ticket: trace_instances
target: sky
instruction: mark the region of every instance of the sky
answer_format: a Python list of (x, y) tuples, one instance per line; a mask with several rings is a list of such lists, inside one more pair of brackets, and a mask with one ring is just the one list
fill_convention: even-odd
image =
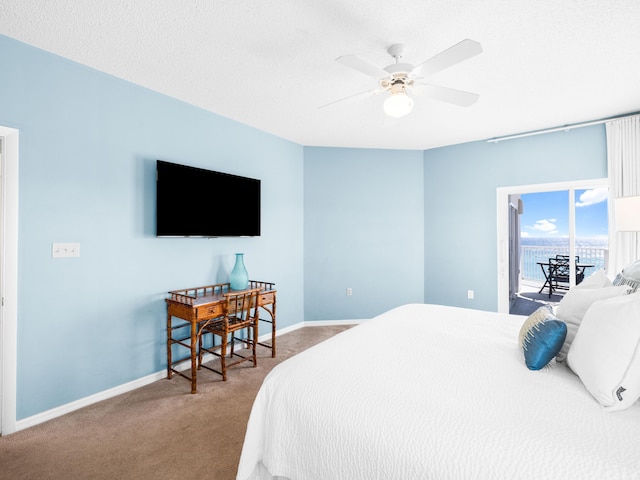
[[(524, 206), (524, 211), (521, 217), (521, 237), (537, 237), (548, 238), (569, 237), (569, 190), (525, 194), (521, 196)], [(606, 238), (608, 234), (607, 209), (608, 188), (597, 188), (595, 189), (584, 189), (575, 191), (576, 230), (576, 238)]]

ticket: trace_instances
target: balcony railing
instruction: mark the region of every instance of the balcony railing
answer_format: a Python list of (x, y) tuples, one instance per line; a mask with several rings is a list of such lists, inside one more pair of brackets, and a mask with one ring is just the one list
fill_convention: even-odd
[[(557, 255), (569, 255), (568, 248), (563, 247), (545, 246), (537, 246), (521, 245), (520, 272), (521, 279), (544, 282), (544, 276), (542, 270), (536, 262), (545, 262)], [(579, 256), (580, 263), (589, 264), (593, 264), (595, 267), (589, 268), (585, 271), (585, 277), (599, 269), (605, 268), (608, 262), (608, 249), (592, 247), (575, 247), (575, 255)]]

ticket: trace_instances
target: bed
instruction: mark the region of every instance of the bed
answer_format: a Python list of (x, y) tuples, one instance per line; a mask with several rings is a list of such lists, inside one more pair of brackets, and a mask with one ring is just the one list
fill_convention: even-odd
[(301, 353), (274, 368), (265, 379), (252, 408), (237, 475), (237, 480), (284, 478), (294, 480), (319, 479), (437, 479), (640, 479), (640, 403), (635, 403), (620, 411), (611, 412), (594, 399), (579, 377), (566, 364), (553, 360), (538, 370), (527, 369), (518, 337), (526, 317), (437, 305), (409, 304), (392, 310), (341, 333)]

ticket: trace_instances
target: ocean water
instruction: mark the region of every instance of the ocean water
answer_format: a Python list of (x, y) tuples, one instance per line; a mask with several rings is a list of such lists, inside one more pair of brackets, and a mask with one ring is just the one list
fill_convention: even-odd
[[(525, 246), (541, 246), (564, 247), (568, 250), (568, 238), (560, 237), (521, 237), (521, 245)], [(575, 247), (594, 248), (608, 248), (608, 238), (597, 237), (599, 238), (575, 238)]]

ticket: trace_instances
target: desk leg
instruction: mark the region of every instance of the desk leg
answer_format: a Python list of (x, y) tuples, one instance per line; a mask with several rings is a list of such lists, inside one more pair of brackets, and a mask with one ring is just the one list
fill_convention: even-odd
[(170, 379), (172, 378), (172, 317), (169, 313), (167, 316), (167, 378)]
[(255, 338), (256, 343), (271, 349), (272, 353), (271, 354), (272, 358), (276, 358), (276, 305), (275, 300), (271, 305), (271, 309), (270, 309), (263, 305), (260, 306), (270, 316), (270, 320), (268, 320), (259, 316), (258, 321), (262, 321), (266, 323), (271, 323), (271, 345), (264, 343), (258, 343), (258, 337)]
[(196, 361), (197, 353), (197, 322), (191, 322), (191, 393), (195, 394), (197, 390), (197, 359)]
[(271, 342), (272, 348), (272, 358), (276, 358), (276, 301), (274, 297), (274, 301), (272, 309), (272, 344)]

